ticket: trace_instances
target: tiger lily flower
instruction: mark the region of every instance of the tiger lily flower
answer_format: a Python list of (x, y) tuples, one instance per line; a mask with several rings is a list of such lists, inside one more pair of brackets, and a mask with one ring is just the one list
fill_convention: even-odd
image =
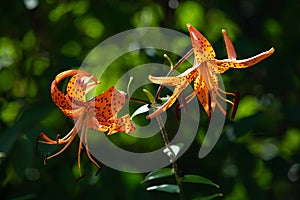
[[(212, 46), (205, 37), (191, 25), (187, 25), (190, 34), (194, 55), (194, 65), (181, 74), (175, 77), (155, 77), (150, 75), (149, 78), (153, 83), (171, 86), (175, 86), (172, 96), (164, 104), (151, 114), (146, 117), (149, 119), (154, 117), (165, 111), (172, 106), (180, 94), (189, 84), (193, 82), (194, 92), (185, 98), (187, 103), (191, 101), (196, 96), (202, 105), (208, 116), (215, 110), (216, 106), (220, 109), (223, 114), (226, 115), (226, 111), (219, 102), (219, 99), (232, 104), (232, 117), (233, 119), (237, 109), (239, 97), (239, 92), (233, 93), (227, 92), (219, 88), (217, 74), (222, 74), (230, 68), (247, 68), (265, 59), (274, 53), (274, 48), (254, 56), (247, 59), (237, 60), (237, 55), (234, 47), (230, 39), (225, 30), (222, 30), (228, 58), (221, 60), (215, 59), (216, 55)], [(235, 97), (234, 103), (227, 99), (220, 94), (231, 95)]]
[[(60, 154), (67, 149), (78, 133), (80, 137), (78, 152), (78, 165), (80, 176), (82, 176), (80, 166), (80, 157), (83, 147), (85, 147), (88, 158), (100, 169), (101, 169), (100, 165), (95, 160), (90, 153), (87, 141), (88, 129), (90, 128), (97, 131), (105, 132), (109, 135), (119, 132), (130, 133), (134, 131), (136, 127), (131, 123), (129, 114), (117, 119), (117, 114), (124, 105), (126, 98), (126, 94), (112, 87), (103, 93), (89, 100), (86, 100), (86, 93), (98, 84), (100, 83), (95, 76), (91, 75), (87, 72), (82, 70), (68, 70), (57, 75), (51, 85), (51, 93), (52, 99), (58, 108), (68, 117), (75, 121), (75, 125), (68, 134), (61, 138), (59, 134), (57, 136), (55, 140), (51, 139), (45, 134), (41, 132), (38, 142), (46, 144), (59, 145), (64, 145), (64, 147), (56, 153), (50, 156), (46, 156), (44, 164), (48, 160)], [(67, 77), (71, 77), (67, 85), (66, 94), (59, 90), (57, 86), (61, 81)]]

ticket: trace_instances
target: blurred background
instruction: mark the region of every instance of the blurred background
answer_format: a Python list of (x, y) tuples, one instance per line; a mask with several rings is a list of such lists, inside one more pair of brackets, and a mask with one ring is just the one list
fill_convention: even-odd
[[(211, 153), (203, 159), (198, 159), (198, 152), (210, 119), (203, 117), (196, 139), (190, 148), (178, 161), (179, 168), (185, 173), (202, 175), (217, 183), (220, 188), (185, 183), (184, 188), (188, 199), (205, 194), (223, 193), (223, 199), (300, 199), (300, 113), (300, 78), (300, 36), (300, 5), (298, 0), (285, 1), (255, 0), (233, 0), (229, 1), (213, 0), (186, 1), (166, 0), (127, 1), (115, 0), (110, 1), (80, 0), (76, 1), (38, 0), (24, 0), (22, 1), (2, 1), (0, 8), (0, 167), (0, 198), (17, 200), (38, 199), (93, 199), (176, 199), (178, 195), (146, 190), (150, 184), (141, 182), (146, 174), (134, 174), (121, 172), (105, 167), (98, 176), (93, 176), (97, 170), (83, 153), (82, 158), (83, 171), (87, 176), (78, 182), (77, 157), (77, 146), (76, 142), (61, 155), (48, 161), (47, 165), (43, 166), (44, 154), (56, 152), (56, 146), (41, 145), (36, 151), (35, 144), (36, 139), (42, 131), (54, 139), (57, 133), (64, 135), (73, 127), (73, 122), (65, 117), (52, 102), (50, 94), (50, 84), (57, 74), (67, 69), (78, 68), (89, 51), (105, 39), (120, 32), (137, 27), (154, 26), (169, 28), (187, 34), (186, 24), (190, 23), (206, 36), (213, 46), (219, 59), (226, 58), (226, 53), (221, 32), (222, 27), (226, 29), (236, 47), (239, 59), (253, 56), (274, 46), (276, 51), (270, 58), (248, 69), (227, 71), (222, 77), (227, 91), (240, 90), (240, 104), (235, 120), (227, 119), (222, 136)], [(128, 59), (121, 60), (120, 66), (133, 66), (150, 61), (167, 64), (160, 54), (150, 56), (142, 52), (138, 52)], [(123, 134), (117, 134), (111, 139), (125, 147), (134, 144)], [(153, 144), (162, 145), (161, 137), (151, 138), (151, 149)], [(146, 100), (145, 95), (136, 93), (136, 96)], [(147, 141), (141, 145), (147, 150)], [(171, 57), (174, 62), (179, 58)]]

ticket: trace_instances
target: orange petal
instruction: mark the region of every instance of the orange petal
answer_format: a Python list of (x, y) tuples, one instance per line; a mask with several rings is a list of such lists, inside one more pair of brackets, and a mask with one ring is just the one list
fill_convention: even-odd
[(225, 29), (223, 29), (222, 32), (224, 39), (224, 41), (226, 46), (226, 50), (228, 55), (228, 59), (236, 59), (237, 55), (234, 47)]
[(116, 131), (120, 132), (129, 133), (133, 132), (135, 130), (135, 126), (132, 123), (130, 119), (130, 117), (128, 114), (118, 119), (117, 120), (116, 122), (118, 126), (116, 130)]
[(110, 135), (118, 132), (122, 132), (129, 133), (134, 131), (135, 129), (134, 125), (131, 123), (129, 114), (117, 119), (117, 114), (122, 108), (125, 103), (126, 97), (126, 93), (123, 92), (116, 89), (112, 86), (106, 91), (92, 99), (88, 101), (84, 104), (85, 108), (85, 118), (84, 125), (97, 131), (106, 132)]
[(89, 106), (87, 112), (94, 112), (99, 123), (107, 122), (110, 118), (114, 117), (121, 109), (125, 103), (125, 99), (126, 95), (124, 92), (119, 91), (112, 86), (108, 90), (89, 101)]
[(71, 99), (66, 98), (65, 94), (62, 92), (57, 88), (57, 84), (58, 84), (60, 80), (55, 79), (52, 83), (51, 86), (51, 93), (52, 99), (56, 106), (68, 117), (72, 119), (73, 119), (73, 117), (72, 102), (69, 100)]
[(163, 85), (176, 86), (171, 97), (160, 107), (155, 111), (146, 117), (148, 119), (155, 117), (170, 108), (176, 100), (180, 94), (188, 85), (191, 82), (198, 76), (198, 68), (190, 68), (186, 70), (186, 71), (179, 75), (175, 77), (159, 77), (149, 76), (149, 80), (150, 80), (154, 83)]
[[(75, 104), (77, 103), (81, 104), (85, 102), (86, 100), (86, 90), (88, 82), (88, 80), (92, 77), (86, 77), (86, 75), (84, 74), (79, 73), (75, 75), (69, 80), (69, 81), (67, 85), (67, 90), (66, 92), (68, 96)], [(84, 78), (85, 77), (87, 78)]]
[[(54, 102), (66, 116), (76, 120), (78, 117), (74, 112), (75, 108), (76, 110), (76, 105), (73, 104), (72, 99), (74, 99), (78, 102), (84, 103), (85, 99), (85, 95), (86, 85), (83, 85), (84, 81), (80, 84), (79, 80), (83, 77), (88, 77), (92, 78), (95, 82), (99, 81), (95, 78), (97, 77), (92, 76), (87, 72), (83, 70), (68, 70), (63, 72), (62, 72), (57, 75), (51, 85), (51, 95)], [(72, 76), (73, 76), (70, 80), (67, 87), (67, 95), (66, 95), (61, 91), (59, 90), (57, 86), (59, 82), (66, 78)]]
[(179, 75), (175, 77), (157, 77), (149, 75), (148, 77), (150, 81), (157, 84), (171, 86), (176, 86), (181, 84), (187, 81), (191, 82), (194, 79), (198, 76), (198, 68), (194, 67), (187, 69), (186, 71)]
[(208, 89), (202, 76), (198, 76), (195, 81), (194, 84), (194, 89), (198, 99), (202, 105), (208, 116), (210, 116), (211, 112), (211, 103), (209, 94)]
[(199, 31), (195, 29), (192, 25), (188, 24), (187, 26), (190, 34), (192, 45), (194, 49), (195, 62), (199, 64), (200, 63), (215, 58), (216, 55), (212, 46), (208, 41)]
[(94, 130), (105, 132), (107, 132), (107, 135), (111, 135), (118, 132), (131, 133), (135, 131), (135, 127), (131, 121), (130, 118), (131, 117), (127, 114), (122, 117), (117, 119), (114, 117), (110, 119), (106, 122), (102, 123), (99, 127), (95, 128), (93, 126)]
[(218, 60), (214, 60), (212, 61), (214, 66), (215, 66), (218, 71), (218, 73), (224, 73), (227, 69), (232, 68), (246, 68), (251, 66), (265, 59), (273, 54), (275, 50), (273, 49), (275, 48), (271, 48), (270, 50), (264, 52), (252, 57), (247, 59), (237, 60), (230, 59)]
[(117, 114), (121, 109), (125, 103), (126, 95), (125, 93), (120, 91), (116, 89), (112, 86), (106, 91), (88, 102), (88, 106), (86, 112), (87, 114), (94, 122), (88, 126), (92, 128), (104, 132), (108, 131), (108, 136), (117, 132), (122, 132), (129, 133), (135, 130), (134, 126), (130, 120), (130, 116), (126, 115), (118, 119), (116, 117)]
[(156, 77), (149, 75), (148, 79), (154, 83), (162, 85), (173, 86), (179, 85), (186, 81), (185, 77)]
[(171, 107), (178, 97), (183, 90), (188, 86), (189, 82), (187, 80), (176, 86), (171, 97), (160, 107), (155, 111), (146, 117), (148, 119), (150, 119), (157, 116)]

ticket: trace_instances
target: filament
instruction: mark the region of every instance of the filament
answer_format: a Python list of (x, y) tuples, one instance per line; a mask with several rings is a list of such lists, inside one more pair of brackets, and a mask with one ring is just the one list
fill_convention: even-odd
[(57, 156), (67, 149), (67, 148), (71, 143), (75, 137), (76, 136), (76, 132), (74, 131), (73, 130), (73, 135), (72, 136), (67, 143), (61, 150), (54, 154), (46, 158), (48, 160), (56, 156)]
[(86, 128), (84, 136), (85, 144), (86, 152), (88, 156), (89, 159), (100, 169), (101, 169), (101, 167), (92, 157), (89, 151), (88, 146), (88, 136), (87, 138), (88, 134), (88, 128)]

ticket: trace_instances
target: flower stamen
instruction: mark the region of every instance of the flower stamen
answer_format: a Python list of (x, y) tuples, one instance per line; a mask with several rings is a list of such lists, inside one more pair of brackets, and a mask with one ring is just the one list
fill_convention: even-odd
[(58, 149), (59, 144), (60, 134), (57, 134), (56, 139), (56, 146)]

